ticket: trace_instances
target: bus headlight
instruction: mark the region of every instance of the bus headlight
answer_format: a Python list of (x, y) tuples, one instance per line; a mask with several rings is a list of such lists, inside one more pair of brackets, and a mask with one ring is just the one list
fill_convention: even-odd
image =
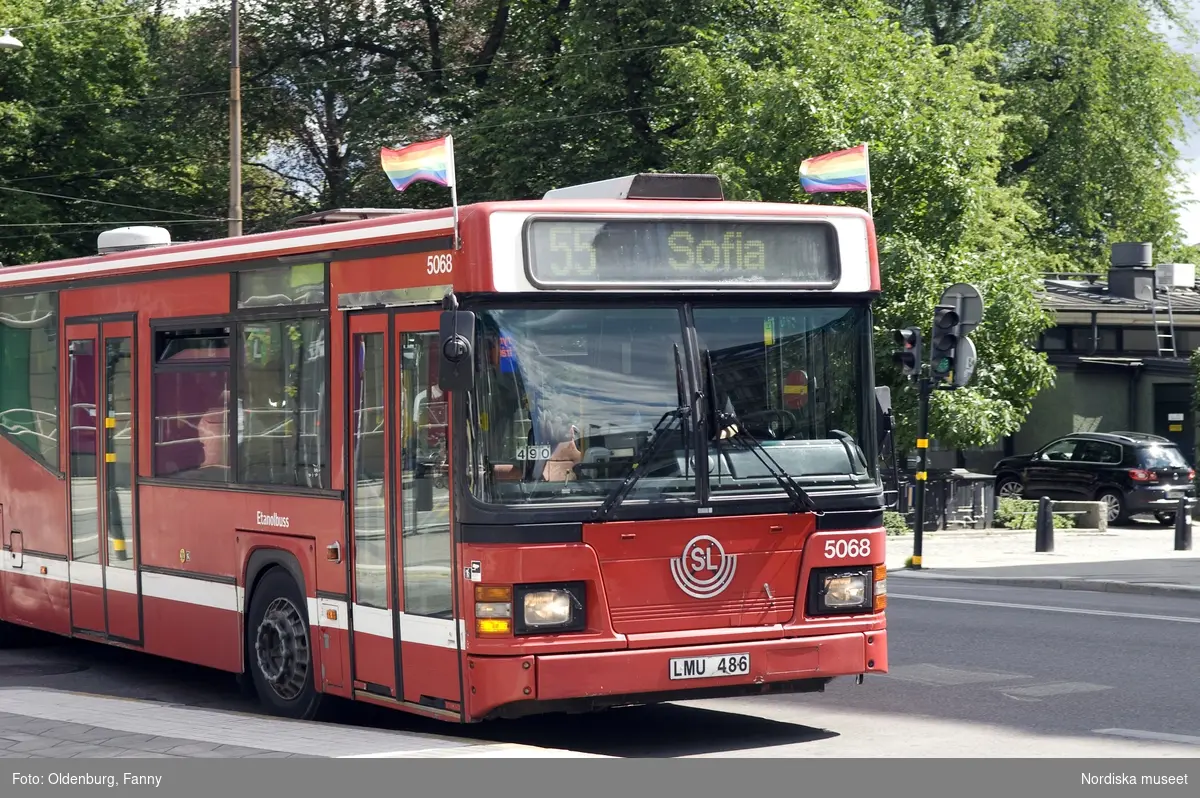
[(584, 600), (586, 590), (583, 581), (558, 584), (528, 584), (515, 586), (514, 595), (517, 606), (521, 608), (516, 629), (516, 634), (556, 633), (583, 630), (587, 624)]
[(808, 594), (808, 616), (872, 612), (874, 608), (874, 568), (824, 568), (815, 570), (811, 573)]
[(823, 590), (825, 606), (832, 609), (865, 606), (866, 602), (867, 578), (862, 574), (829, 576), (825, 578)]

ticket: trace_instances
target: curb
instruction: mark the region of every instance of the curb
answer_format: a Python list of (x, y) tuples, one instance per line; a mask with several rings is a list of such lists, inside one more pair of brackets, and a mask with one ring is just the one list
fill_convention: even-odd
[(1092, 579), (1080, 577), (996, 577), (966, 576), (918, 573), (905, 570), (888, 571), (889, 578), (895, 576), (904, 579), (920, 579), (1001, 586), (1085, 591), (1188, 598), (1200, 600), (1200, 586), (1194, 586), (1163, 583), (1140, 583), (1117, 580)]

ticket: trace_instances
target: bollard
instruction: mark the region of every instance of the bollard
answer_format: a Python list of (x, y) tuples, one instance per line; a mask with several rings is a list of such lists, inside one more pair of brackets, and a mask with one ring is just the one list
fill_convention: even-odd
[(1039, 501), (1036, 519), (1035, 552), (1052, 552), (1054, 548), (1054, 531), (1052, 507), (1051, 501), (1043, 496)]
[(1192, 547), (1192, 526), (1190, 514), (1187, 505), (1187, 497), (1179, 499), (1179, 505), (1175, 517), (1175, 532), (1174, 551), (1190, 551)]

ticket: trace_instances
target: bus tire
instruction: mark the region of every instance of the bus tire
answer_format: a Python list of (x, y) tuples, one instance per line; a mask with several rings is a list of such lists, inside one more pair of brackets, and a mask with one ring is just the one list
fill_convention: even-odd
[(315, 688), (310, 628), (307, 616), (307, 604), (293, 578), (282, 568), (271, 568), (258, 582), (250, 603), (246, 626), (246, 646), (248, 665), (259, 700), (272, 714), (293, 719), (309, 720), (317, 716), (322, 696)]

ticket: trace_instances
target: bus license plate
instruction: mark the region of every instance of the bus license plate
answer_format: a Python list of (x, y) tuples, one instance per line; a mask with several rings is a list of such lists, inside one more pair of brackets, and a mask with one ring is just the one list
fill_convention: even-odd
[(748, 653), (738, 653), (725, 655), (689, 658), (672, 658), (669, 663), (669, 675), (671, 680), (714, 678), (748, 675), (750, 671), (750, 658)]

